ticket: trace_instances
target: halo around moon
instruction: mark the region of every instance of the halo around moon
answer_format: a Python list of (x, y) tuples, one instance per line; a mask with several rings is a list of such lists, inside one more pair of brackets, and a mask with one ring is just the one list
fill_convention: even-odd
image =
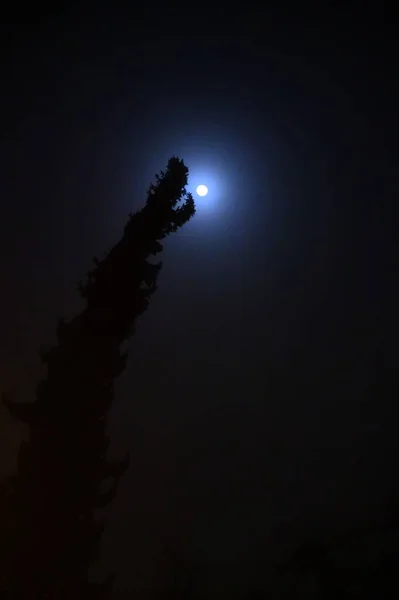
[(205, 196), (208, 192), (208, 187), (202, 184), (197, 186), (196, 191), (199, 196)]

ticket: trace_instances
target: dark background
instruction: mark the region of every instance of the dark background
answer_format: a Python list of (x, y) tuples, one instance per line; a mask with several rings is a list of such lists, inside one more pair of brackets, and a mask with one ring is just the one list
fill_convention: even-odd
[[(396, 496), (397, 446), (395, 421), (397, 350), (397, 154), (398, 133), (394, 26), (390, 14), (349, 5), (339, 14), (289, 7), (262, 9), (244, 5), (220, 7), (189, 4), (174, 8), (152, 5), (129, 11), (105, 8), (23, 13), (3, 21), (2, 35), (7, 47), (2, 60), (2, 150), (0, 221), (0, 385), (28, 398), (40, 374), (39, 345), (53, 340), (57, 317), (73, 315), (80, 307), (76, 284), (90, 266), (92, 255), (100, 255), (118, 240), (129, 212), (142, 207), (150, 182), (173, 154), (184, 158), (192, 174), (210, 187), (209, 198), (198, 201), (195, 219), (166, 242), (158, 290), (131, 343), (130, 367), (120, 380), (110, 425), (114, 453), (131, 448), (133, 463), (112, 506), (104, 546), (104, 567), (117, 566), (120, 586), (149, 588), (164, 577), (166, 551), (187, 561), (202, 587), (265, 585), (267, 567), (315, 528), (338, 531), (377, 517)], [(0, 408), (1, 473), (13, 470), (21, 432)]]

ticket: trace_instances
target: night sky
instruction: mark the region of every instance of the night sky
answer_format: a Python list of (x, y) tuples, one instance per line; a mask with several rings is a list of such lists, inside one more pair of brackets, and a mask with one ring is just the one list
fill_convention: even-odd
[[(40, 375), (39, 346), (54, 339), (57, 317), (72, 317), (81, 307), (76, 284), (91, 266), (92, 257), (106, 251), (120, 238), (129, 213), (143, 206), (150, 183), (172, 155), (181, 157), (190, 169), (189, 190), (206, 183), (210, 194), (196, 199), (197, 216), (165, 243), (159, 288), (130, 343), (130, 366), (119, 380), (110, 426), (113, 453), (132, 452), (132, 465), (109, 512), (109, 523), (103, 544), (104, 568), (118, 568), (118, 587), (149, 587), (162, 578), (164, 548), (194, 565), (201, 586), (265, 585), (265, 570), (311, 529), (342, 530), (380, 515), (386, 503), (396, 496), (397, 450), (395, 410), (398, 355), (397, 288), (398, 255), (395, 238), (398, 220), (398, 97), (395, 87), (394, 29), (389, 15), (346, 7), (341, 15), (289, 9), (208, 8), (197, 3), (173, 9), (151, 5), (131, 13), (105, 10), (28, 14), (2, 25), (2, 38), (8, 40), (8, 52), (3, 55), (0, 233), (0, 387), (29, 398)], [(0, 408), (0, 472), (13, 470), (21, 431)]]

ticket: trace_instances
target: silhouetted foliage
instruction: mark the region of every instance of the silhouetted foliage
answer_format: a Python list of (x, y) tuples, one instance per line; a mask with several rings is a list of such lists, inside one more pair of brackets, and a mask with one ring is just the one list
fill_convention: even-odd
[[(30, 426), (30, 439), (20, 447), (17, 473), (2, 483), (0, 491), (1, 522), (0, 563), (0, 598), (56, 598), (111, 598), (113, 575), (102, 584), (88, 582), (88, 570), (97, 557), (104, 524), (96, 515), (96, 509), (104, 507), (116, 494), (119, 481), (129, 465), (128, 455), (119, 462), (107, 461), (108, 440), (106, 433), (107, 416), (114, 398), (114, 381), (126, 367), (127, 353), (122, 351), (122, 344), (134, 333), (135, 319), (145, 311), (154, 292), (161, 263), (153, 264), (148, 259), (162, 250), (161, 240), (185, 224), (196, 213), (193, 198), (186, 191), (188, 171), (182, 160), (174, 157), (169, 160), (166, 171), (157, 176), (155, 185), (150, 186), (146, 203), (140, 211), (130, 215), (122, 238), (103, 259), (94, 259), (95, 268), (88, 273), (87, 280), (79, 285), (79, 290), (86, 303), (84, 310), (69, 322), (60, 319), (57, 329), (57, 345), (42, 351), (41, 359), (47, 368), (47, 377), (37, 385), (35, 402), (21, 404), (5, 397), (4, 402), (13, 416)], [(104, 493), (102, 484), (110, 479), (114, 482)]]

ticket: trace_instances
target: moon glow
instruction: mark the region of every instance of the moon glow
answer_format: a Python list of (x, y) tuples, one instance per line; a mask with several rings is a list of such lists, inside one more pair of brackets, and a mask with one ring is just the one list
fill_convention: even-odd
[(202, 184), (197, 186), (196, 191), (199, 196), (205, 196), (208, 192), (208, 187)]

